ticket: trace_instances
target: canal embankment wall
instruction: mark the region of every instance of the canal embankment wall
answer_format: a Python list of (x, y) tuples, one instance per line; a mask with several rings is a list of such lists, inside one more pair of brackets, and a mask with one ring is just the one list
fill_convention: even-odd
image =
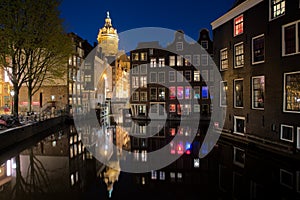
[(23, 141), (27, 140), (34, 136), (41, 134), (46, 131), (52, 128), (58, 127), (66, 122), (66, 116), (61, 115), (63, 116), (59, 116), (32, 123), (4, 130), (3, 129), (0, 133), (0, 151), (4, 151), (6, 149), (22, 142)]

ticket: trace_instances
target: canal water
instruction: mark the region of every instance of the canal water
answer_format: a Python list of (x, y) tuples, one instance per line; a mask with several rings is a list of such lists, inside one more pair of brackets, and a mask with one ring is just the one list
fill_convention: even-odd
[[(300, 172), (299, 161), (285, 156), (265, 152), (220, 138), (218, 142), (205, 158), (199, 159), (198, 152), (204, 137), (205, 127), (194, 131), (188, 127), (181, 127), (175, 123), (169, 124), (165, 127), (159, 129), (157, 134), (150, 138), (143, 137), (137, 138), (133, 134), (147, 134), (147, 124), (130, 122), (125, 128), (108, 125), (104, 127), (104, 132), (99, 131), (89, 128), (82, 130), (77, 130), (73, 124), (68, 124), (56, 131), (32, 138), (12, 148), (0, 153), (0, 200), (20, 199), (98, 199), (179, 199), (183, 200), (198, 199), (300, 199)], [(96, 152), (105, 153), (113, 158), (114, 154), (122, 155), (122, 151), (110, 152), (109, 141), (121, 147), (125, 151), (130, 151), (132, 156), (130, 162), (137, 163), (147, 162), (147, 154), (161, 147), (171, 143), (173, 138), (177, 133), (182, 139), (168, 146), (170, 156), (180, 155), (179, 159), (160, 169), (156, 169), (145, 173), (131, 173), (122, 171), (122, 166), (129, 158), (114, 159), (113, 167), (108, 167), (92, 155)], [(189, 137), (192, 132), (196, 132), (196, 138), (190, 143), (186, 143), (184, 137)], [(103, 142), (103, 135), (110, 136), (108, 140)]]

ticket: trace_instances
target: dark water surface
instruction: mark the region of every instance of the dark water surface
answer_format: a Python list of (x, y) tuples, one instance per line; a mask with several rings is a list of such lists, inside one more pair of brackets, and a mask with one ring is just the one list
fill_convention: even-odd
[[(300, 199), (300, 169), (299, 160), (257, 150), (246, 146), (221, 139), (211, 152), (203, 160), (197, 157), (202, 136), (201, 130), (178, 129), (176, 125), (166, 128), (154, 137), (146, 139), (135, 139), (125, 134), (133, 129), (124, 130), (121, 141), (114, 133), (113, 140), (119, 142), (124, 149), (131, 151), (134, 156), (132, 162), (145, 162), (147, 158), (147, 152), (168, 144), (174, 133), (181, 134), (183, 138), (188, 136), (190, 131), (198, 131), (197, 137), (192, 144), (179, 143), (173, 144), (174, 148), (170, 148), (170, 154), (183, 154), (180, 158), (171, 164), (161, 169), (145, 173), (130, 173), (122, 172), (122, 163), (126, 161), (126, 157), (116, 161), (115, 165), (118, 170), (107, 167), (93, 157), (86, 147), (100, 149), (92, 140), (93, 134), (76, 130), (74, 125), (67, 125), (59, 130), (44, 136), (37, 137), (18, 145), (13, 148), (1, 153), (0, 158), (0, 200), (13, 199), (88, 199), (178, 199), (182, 200), (191, 199)], [(143, 133), (143, 127), (138, 127), (139, 131)], [(145, 156), (139, 156), (138, 152)], [(109, 148), (103, 143), (104, 147)]]

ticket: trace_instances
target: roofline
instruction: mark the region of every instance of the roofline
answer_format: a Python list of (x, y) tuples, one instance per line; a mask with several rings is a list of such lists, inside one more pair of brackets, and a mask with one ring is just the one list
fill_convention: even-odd
[(259, 3), (263, 1), (264, 0), (248, 0), (244, 2), (235, 7), (211, 23), (212, 29), (213, 30), (218, 27), (222, 25), (240, 14), (253, 7)]

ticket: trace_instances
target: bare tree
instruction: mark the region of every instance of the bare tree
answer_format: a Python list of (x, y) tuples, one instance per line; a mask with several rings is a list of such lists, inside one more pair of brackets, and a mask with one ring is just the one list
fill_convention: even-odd
[(59, 17), (59, 0), (53, 0), (49, 1), (43, 0), (2, 0), (0, 3), (0, 64), (7, 73), (12, 83), (15, 92), (14, 99), (14, 114), (18, 115), (18, 110), (19, 92), (22, 85), (26, 84), (28, 88), (29, 109), (31, 109), (32, 96), (41, 86), (45, 79), (54, 80), (53, 78), (61, 78), (65, 73), (67, 60), (72, 52), (72, 45), (71, 40), (64, 31), (63, 22)]

